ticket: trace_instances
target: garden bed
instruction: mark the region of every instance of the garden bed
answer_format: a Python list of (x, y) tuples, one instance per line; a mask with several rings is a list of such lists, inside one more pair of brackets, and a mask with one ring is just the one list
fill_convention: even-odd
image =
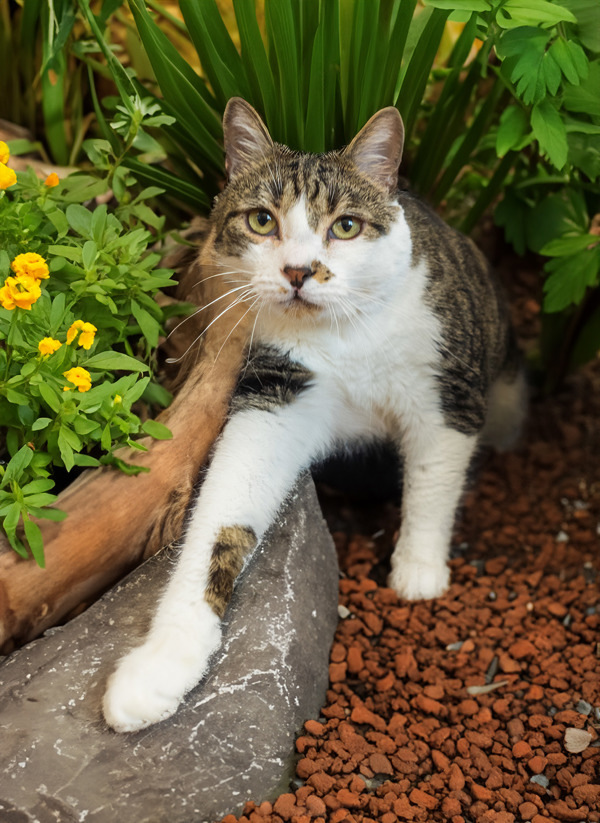
[[(467, 499), (455, 536), (451, 587), (446, 596), (432, 602), (404, 603), (384, 584), (398, 520), (395, 507), (384, 505), (361, 509), (329, 496), (321, 498), (335, 538), (344, 575), (340, 583), (340, 622), (330, 657), (330, 687), (318, 721), (309, 721), (297, 741), (298, 763), (291, 789), (272, 803), (247, 804), (243, 817), (227, 816), (222, 823), (278, 823), (282, 821), (329, 823), (408, 820), (496, 823), (600, 820), (600, 597), (598, 592), (600, 513), (600, 364), (596, 363), (569, 379), (561, 392), (552, 398), (533, 400), (529, 424), (520, 449), (487, 458)], [(524, 345), (536, 334), (537, 312), (533, 276), (510, 265), (515, 317)], [(583, 751), (574, 752), (573, 737), (580, 739)]]

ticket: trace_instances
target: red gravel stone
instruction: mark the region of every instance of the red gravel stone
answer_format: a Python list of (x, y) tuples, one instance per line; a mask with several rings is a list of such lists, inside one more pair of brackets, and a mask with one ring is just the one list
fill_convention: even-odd
[(513, 745), (512, 749), (512, 753), (514, 757), (518, 759), (525, 758), (530, 756), (532, 752), (530, 745), (525, 741), (521, 740)]

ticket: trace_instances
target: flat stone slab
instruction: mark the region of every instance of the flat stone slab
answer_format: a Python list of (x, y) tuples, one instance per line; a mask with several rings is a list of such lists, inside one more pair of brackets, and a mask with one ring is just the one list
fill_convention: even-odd
[(79, 617), (7, 657), (0, 666), (0, 823), (212, 823), (230, 812), (238, 812), (248, 798), (259, 802), (285, 791), (293, 769), (294, 738), (306, 719), (317, 716), (324, 702), (328, 679), (328, 655), (337, 621), (338, 562), (310, 479), (305, 477), (290, 496), (278, 519), (242, 576), (227, 615), (222, 649), (217, 653), (207, 678), (189, 694), (175, 716), (153, 727), (120, 736), (105, 725), (100, 708), (105, 682), (118, 658), (143, 635), (172, 563), (172, 556), (166, 551), (148, 561)]

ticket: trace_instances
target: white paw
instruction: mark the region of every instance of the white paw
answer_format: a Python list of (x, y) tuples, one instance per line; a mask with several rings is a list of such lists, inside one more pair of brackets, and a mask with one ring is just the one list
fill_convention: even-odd
[(103, 702), (103, 712), (107, 723), (118, 732), (129, 732), (144, 728), (167, 718), (176, 711), (185, 693), (199, 682), (206, 670), (209, 657), (220, 645), (220, 629), (218, 625), (209, 631), (205, 628), (202, 638), (163, 630), (152, 632), (144, 644), (126, 655), (119, 663), (115, 672), (109, 679)]
[(399, 558), (393, 562), (392, 570), (388, 578), (388, 585), (396, 591), (399, 596), (407, 600), (433, 599), (442, 595), (448, 589), (450, 574), (449, 569), (445, 562), (434, 564), (427, 563), (419, 560)]

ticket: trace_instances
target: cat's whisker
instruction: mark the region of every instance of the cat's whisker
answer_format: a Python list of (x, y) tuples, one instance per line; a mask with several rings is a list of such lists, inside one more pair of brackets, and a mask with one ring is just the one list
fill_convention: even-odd
[[(177, 358), (167, 358), (166, 363), (173, 364), (180, 362), (203, 336), (211, 326), (231, 309), (244, 302), (244, 297), (238, 295), (234, 301), (229, 305), (208, 324), (192, 342), (184, 352), (184, 353)], [(249, 289), (249, 294), (252, 292)]]
[[(259, 305), (258, 311), (257, 311), (249, 341), (247, 348), (247, 354), (246, 363), (243, 370), (242, 374), (245, 375), (250, 361), (254, 336), (256, 329), (262, 305)], [(256, 300), (252, 305), (252, 309), (256, 303), (260, 301), (260, 295), (258, 295)]]
[(176, 327), (171, 330), (167, 338), (168, 339), (183, 325), (189, 320), (197, 315), (217, 302), (229, 296), (235, 292), (248, 287), (248, 284), (244, 284), (234, 288), (222, 295), (221, 295), (209, 303), (202, 306), (197, 309), (178, 323)]
[(254, 300), (250, 306), (242, 316), (238, 320), (229, 332), (222, 344), (215, 358), (214, 363), (216, 363), (221, 352), (229, 339), (235, 330), (245, 318), (248, 314), (253, 308), (259, 300), (259, 296), (256, 296)]

